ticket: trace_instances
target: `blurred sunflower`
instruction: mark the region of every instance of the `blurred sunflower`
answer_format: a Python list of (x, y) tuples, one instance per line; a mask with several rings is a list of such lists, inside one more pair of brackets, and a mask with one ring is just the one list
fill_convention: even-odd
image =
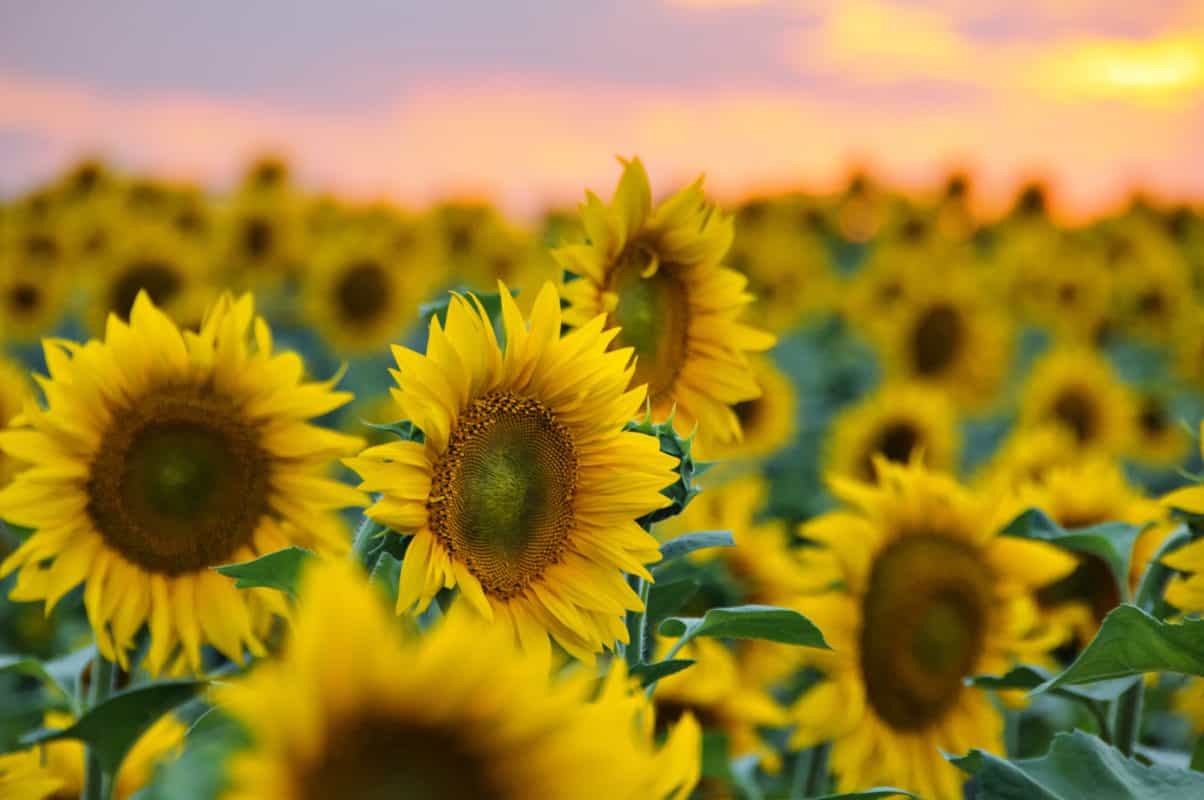
[[(58, 740), (17, 754), (0, 757), (0, 795), (11, 800), (53, 800), (81, 797), (85, 782), (85, 745), (77, 740)], [(187, 727), (171, 713), (157, 720), (136, 740), (122, 761), (114, 780), (111, 795), (114, 800), (128, 800), (148, 784), (158, 764), (175, 757), (182, 750)], [(69, 727), (75, 720), (68, 714), (52, 712), (46, 715), (45, 725), (48, 729)], [(22, 775), (11, 778), (11, 785), (6, 785), (3, 773), (6, 761), (21, 765)]]
[(1190, 725), (1192, 732), (1197, 735), (1204, 734), (1204, 679), (1197, 677), (1191, 677), (1173, 696), (1171, 702), (1172, 709), (1186, 718)]
[(230, 659), (242, 662), (244, 648), (262, 655), (261, 632), (274, 614), (285, 612), (283, 596), (272, 590), (241, 591), (210, 567), (250, 559), (294, 544), (328, 553), (346, 550), (345, 529), (332, 510), (362, 504), (362, 494), (320, 475), (334, 457), (354, 449), (360, 440), (315, 427), (306, 420), (346, 404), (350, 394), (332, 391), (332, 383), (302, 382), (302, 360), (294, 353), (273, 354), (270, 330), (254, 313), (252, 297), (222, 298), (211, 310), (198, 333), (182, 332), (141, 293), (135, 302), (129, 324), (110, 316), (105, 340), (79, 345), (54, 339), (44, 344), (50, 378), (40, 380), (48, 404), (44, 411), (27, 405), (22, 427), (0, 433), (0, 448), (31, 465), (0, 493), (0, 516), (36, 531), (0, 565), (0, 577), (18, 570), (12, 600), (44, 600), (48, 612), (71, 588), (84, 583), (84, 604), (101, 654), (127, 668), (135, 633), (149, 621), (151, 644), (143, 665), (156, 675), (180, 652), (176, 666), (201, 670), (201, 644), (211, 644)]
[(1128, 481), (1122, 468), (1114, 461), (1101, 457), (1088, 457), (1071, 464), (1050, 469), (1039, 480), (1019, 489), (1017, 507), (1038, 507), (1066, 530), (1080, 529), (1115, 521), (1148, 527), (1134, 542), (1129, 575), (1115, 576), (1106, 560), (1094, 554), (1077, 553), (1078, 566), (1070, 575), (1038, 590), (1037, 601), (1050, 619), (1064, 625), (1074, 633), (1073, 647), (1076, 652), (1093, 638), (1104, 616), (1134, 592), (1150, 558), (1173, 529), (1173, 525), (1163, 521), (1166, 515), (1157, 502), (1145, 496)]
[(404, 640), (365, 580), (349, 564), (331, 563), (311, 567), (304, 579), (292, 640), (280, 661), (267, 662), (239, 682), (218, 690), (215, 699), (251, 731), (254, 747), (235, 756), (229, 770), (231, 785), (224, 798), (293, 800), (342, 797), (426, 797), (453, 800), (483, 798), (685, 798), (698, 778), (700, 741), (694, 719), (683, 716), (659, 751), (638, 719), (646, 709), (641, 697), (632, 696), (622, 664), (617, 662), (592, 701), (595, 681), (589, 670), (549, 684), (545, 663), (513, 647), (507, 631), (454, 611), (422, 636)]
[(1023, 428), (1052, 423), (1062, 426), (1075, 436), (1077, 450), (1121, 453), (1131, 443), (1136, 415), (1130, 391), (1118, 379), (1109, 363), (1093, 351), (1074, 347), (1051, 350), (1035, 363), (1028, 377), (1022, 400), (1019, 423)]
[(305, 314), (312, 325), (337, 352), (348, 355), (364, 354), (386, 349), (389, 344), (416, 323), (419, 303), (427, 298), (438, 280), (439, 270), (434, 268), (435, 254), (414, 242), (409, 249), (399, 247), (393, 236), (353, 232), (329, 236), (313, 253), (308, 275), (302, 289)]
[(383, 494), (365, 513), (411, 539), (399, 578), (398, 611), (424, 611), (441, 588), (459, 586), (463, 600), (484, 617), (512, 633), (524, 646), (549, 658), (549, 634), (571, 654), (590, 663), (602, 648), (629, 641), (623, 613), (642, 608), (623, 573), (652, 578), (645, 565), (660, 559), (656, 540), (634, 521), (669, 502), (659, 491), (674, 482), (675, 459), (661, 453), (656, 438), (622, 430), (644, 403), (643, 386), (631, 390), (630, 348), (607, 352), (616, 330), (604, 331), (602, 315), (562, 338), (560, 301), (553, 287), (547, 284), (537, 297), (528, 327), (508, 291), (501, 285), (505, 350), (500, 349), (491, 320), (478, 301), (452, 296), (444, 326), (432, 318), (426, 356), (395, 345), (397, 390), (392, 391), (403, 415), (425, 433), (425, 443), (402, 441), (370, 448), (344, 462), (362, 476), (361, 490)]
[[(1160, 562), (1182, 573), (1173, 577), (1165, 589), (1165, 600), (1186, 613), (1204, 612), (1204, 539), (1198, 539), (1164, 556)], [(1164, 507), (1183, 511), (1198, 515), (1204, 514), (1204, 484), (1194, 484), (1174, 490), (1161, 498), (1160, 502)], [(1201, 447), (1204, 455), (1204, 438)], [(1200, 432), (1204, 436), (1204, 424)]]
[(1052, 331), (1059, 340), (1091, 345), (1102, 328), (1110, 322), (1113, 293), (1112, 275), (1103, 268), (1102, 259), (1098, 251), (1080, 238), (1061, 236), (1052, 244), (1048, 252), (1019, 264), (1012, 279), (1016, 284), (1012, 294), (1023, 299), (1025, 317)]
[(1111, 264), (1115, 280), (1114, 300), (1117, 324), (1123, 330), (1156, 342), (1165, 342), (1181, 326), (1181, 320), (1196, 311), (1196, 305), (1188, 263), (1172, 242), (1156, 227), (1130, 223), (1122, 232), (1114, 232), (1110, 244), (1113, 260)]
[(152, 302), (178, 324), (198, 322), (217, 294), (210, 284), (211, 272), (208, 253), (196, 243), (161, 223), (150, 223), (128, 220), (91, 277), (92, 281), (87, 317), (90, 330), (94, 336), (102, 335), (111, 313), (126, 321), (138, 294), (145, 291)]
[(978, 471), (975, 477), (975, 484), (985, 490), (1011, 493), (1027, 483), (1040, 481), (1053, 468), (1076, 463), (1084, 456), (1077, 448), (1077, 440), (1073, 432), (1063, 425), (1047, 423), (1033, 428), (1018, 428), (1013, 430), (994, 454)]
[(61, 271), (45, 274), (36, 273), (26, 268), (18, 268), (4, 259), (4, 254), (0, 252), (0, 339), (11, 341), (32, 342), (52, 333), (66, 314), (72, 286), (71, 278)]
[(721, 443), (713, 441), (701, 431), (696, 456), (701, 460), (731, 461), (757, 460), (769, 457), (790, 445), (795, 435), (799, 405), (793, 383), (768, 356), (758, 355), (750, 359), (756, 383), (761, 390), (758, 397), (736, 403), (733, 408), (741, 428), (741, 438), (738, 442)]
[(215, 233), (216, 249), (219, 267), (228, 285), (260, 289), (277, 289), (301, 267), (306, 243), (302, 201), (287, 190), (273, 191), (245, 191), (236, 196), (218, 219)]
[[(25, 367), (4, 357), (0, 357), (0, 430), (8, 426), (20, 414), (24, 411), (27, 405), (34, 402), (33, 384)], [(0, 488), (7, 486), (22, 467), (21, 462), (0, 451)]]
[(872, 482), (876, 479), (874, 464), (875, 457), (880, 456), (890, 462), (903, 464), (917, 459), (933, 470), (951, 472), (957, 469), (960, 447), (957, 412), (944, 393), (919, 382), (885, 384), (858, 403), (843, 410), (833, 422), (824, 451), (824, 465), (826, 473)]
[(933, 275), (909, 285), (906, 304), (881, 337), (881, 346), (885, 356), (887, 378), (921, 381), (942, 390), (961, 407), (979, 409), (995, 401), (1000, 384), (1010, 366), (1012, 338), (1009, 321), (983, 291), (971, 268), (944, 267), (939, 276)]
[(441, 263), (445, 263), (451, 275), (477, 291), (493, 291), (499, 279), (518, 292), (518, 306), (525, 313), (529, 313), (535, 296), (545, 282), (561, 283), (561, 271), (543, 243), (509, 223), (494, 207), (482, 204), (442, 205), (431, 214), (431, 222), (437, 238), (442, 244)]
[(1131, 446), (1126, 454), (1135, 461), (1148, 466), (1169, 468), (1182, 464), (1190, 452), (1190, 435), (1174, 416), (1170, 397), (1156, 391), (1145, 389), (1136, 395), (1136, 418)]
[(837, 306), (850, 323), (878, 342), (891, 335), (893, 326), (910, 301), (910, 286), (914, 280), (912, 276), (921, 273), (928, 260), (915, 253), (901, 252), (895, 249), (885, 248), (875, 250), (847, 282), (838, 295)]
[(731, 245), (733, 229), (731, 220), (705, 201), (700, 180), (653, 209), (647, 174), (638, 158), (627, 163), (609, 208), (592, 192), (581, 210), (590, 243), (560, 247), (553, 254), (564, 269), (580, 277), (565, 286), (565, 323), (578, 329), (604, 313), (608, 327), (618, 329), (614, 347), (632, 347), (637, 357), (632, 385), (646, 384), (655, 421), (665, 421), (676, 408), (675, 427), (684, 435), (698, 426), (714, 442), (738, 441), (741, 429), (732, 405), (755, 398), (759, 391), (746, 355), (748, 351), (763, 351), (774, 345), (774, 337), (737, 321), (753, 298), (746, 291), (746, 278), (719, 264)]
[(974, 747), (1001, 754), (1003, 721), (983, 691), (964, 685), (967, 676), (1004, 673), (1017, 657), (1042, 653), (1051, 643), (1040, 628), (1033, 591), (1070, 573), (1075, 563), (1072, 557), (1045, 543), (995, 535), (1002, 523), (997, 502), (962, 489), (951, 477), (926, 472), (918, 465), (896, 465), (879, 459), (880, 481), (877, 485), (834, 479), (833, 492), (852, 508), (828, 513), (804, 525), (803, 535), (823, 544), (836, 558), (815, 564), (831, 570), (830, 585), (847, 587), (800, 599), (795, 606), (819, 625), (834, 650), (807, 653), (827, 679), (805, 693), (795, 705), (792, 747), (804, 748), (832, 739), (831, 763), (840, 792), (876, 785), (894, 785), (933, 800), (961, 800), (963, 776), (941, 753), (963, 753)]
[[(760, 767), (773, 774), (781, 769), (781, 757), (757, 732), (760, 727), (785, 727), (790, 721), (787, 712), (773, 697), (742, 674), (734, 654), (721, 642), (700, 637), (693, 640), (679, 650), (675, 657), (695, 661), (689, 670), (659, 679), (653, 694), (657, 723), (664, 729), (688, 714), (696, 719), (704, 731), (725, 735), (731, 758), (755, 754), (759, 757)], [(672, 644), (672, 640), (662, 639), (657, 646), (661, 658)]]

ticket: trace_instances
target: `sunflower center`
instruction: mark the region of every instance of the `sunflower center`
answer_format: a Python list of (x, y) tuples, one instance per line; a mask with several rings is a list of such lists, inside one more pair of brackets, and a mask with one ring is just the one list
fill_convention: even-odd
[(1150, 401), (1145, 404), (1139, 415), (1139, 425), (1143, 433), (1151, 437), (1156, 437), (1164, 433), (1170, 425), (1165, 409), (1155, 401)]
[(485, 758), (468, 745), (465, 734), (436, 726), (370, 712), (366, 716), (337, 723), (328, 734), (326, 744), (317, 760), (302, 767), (297, 782), (301, 797), (306, 799), (353, 798), (357, 800), (474, 800), (504, 796), (501, 788), (489, 773)]
[(879, 717), (895, 730), (916, 731), (938, 722), (959, 699), (963, 678), (973, 673), (981, 655), (990, 613), (991, 575), (974, 548), (960, 541), (943, 536), (923, 534), (908, 536), (888, 546), (876, 559), (863, 602), (864, 621), (860, 636), (860, 664), (869, 702)]
[(500, 390), (477, 399), (463, 412), (449, 440), (448, 449), (435, 468), (428, 511), (431, 528), (449, 550), (464, 563), (489, 594), (505, 598), (519, 593), (559, 559), (573, 520), (573, 503), (577, 474), (577, 454), (570, 433), (542, 403)]
[(921, 442), (921, 434), (911, 422), (901, 420), (888, 423), (880, 430), (864, 454), (861, 463), (861, 471), (864, 478), (871, 481), (876, 480), (876, 473), (873, 462), (874, 455), (880, 455), (894, 463), (907, 463), (912, 453)]
[(390, 285), (380, 264), (370, 260), (362, 260), (354, 263), (348, 267), (340, 278), (335, 289), (340, 317), (345, 322), (353, 323), (373, 321), (388, 305)]
[(609, 288), (617, 297), (617, 305), (611, 313), (607, 325), (621, 328), (613, 347), (632, 347), (638, 358), (632, 385), (647, 384), (649, 397), (654, 401), (670, 393), (686, 357), (688, 338), (689, 316), (688, 294), (685, 286), (668, 265), (662, 264), (650, 275), (644, 275), (650, 265), (651, 253), (637, 247), (628, 250), (620, 260), (610, 279)]
[(32, 312), (38, 307), (41, 297), (40, 290), (34, 285), (22, 283), (10, 288), (7, 294), (8, 303), (11, 310), (19, 314), (26, 314)]
[(741, 425), (741, 429), (746, 432), (756, 428), (764, 412), (764, 404), (765, 394), (760, 397), (736, 403), (732, 408)]
[(1092, 440), (1097, 432), (1097, 424), (1095, 408), (1089, 397), (1077, 388), (1070, 388), (1059, 394), (1052, 405), (1052, 416), (1072, 431), (1079, 443), (1084, 443)]
[(169, 386), (154, 392), (113, 415), (91, 467), (88, 485), (88, 512), (102, 538), (128, 560), (154, 573), (177, 575), (228, 562), (241, 547), (249, 543), (263, 515), (268, 511), (270, 458), (261, 447), (257, 430), (233, 405), (208, 393), (203, 387)]
[(275, 238), (273, 228), (268, 220), (257, 217), (246, 221), (243, 227), (242, 236), (242, 242), (245, 252), (252, 258), (256, 260), (266, 258), (272, 250)]
[(128, 318), (140, 290), (146, 291), (156, 306), (162, 306), (169, 302), (180, 289), (181, 283), (179, 274), (167, 263), (156, 260), (148, 260), (131, 263), (116, 283), (112, 290), (110, 309), (124, 319)]
[(955, 360), (959, 352), (963, 335), (963, 322), (957, 309), (951, 305), (942, 303), (928, 308), (919, 318), (913, 330), (910, 343), (912, 360), (915, 370), (920, 376), (935, 376), (945, 371)]

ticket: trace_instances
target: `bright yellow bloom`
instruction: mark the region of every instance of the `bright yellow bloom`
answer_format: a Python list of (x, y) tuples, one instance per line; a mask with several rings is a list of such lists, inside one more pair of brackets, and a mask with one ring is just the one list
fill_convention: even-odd
[(739, 421), (742, 435), (738, 441), (724, 443), (716, 442), (701, 430), (695, 453), (700, 460), (727, 461), (742, 461), (766, 458), (789, 446), (795, 435), (799, 405), (795, 389), (788, 376), (775, 366), (770, 357), (758, 355), (750, 359), (754, 372), (754, 378), (761, 392), (758, 397), (736, 403), (733, 409)]
[(1068, 574), (1076, 563), (1071, 556), (1045, 543), (995, 535), (1006, 521), (1005, 506), (967, 491), (948, 476), (926, 472), (918, 464), (896, 465), (879, 459), (877, 485), (835, 479), (832, 491), (851, 508), (828, 513), (803, 526), (803, 535), (824, 545), (830, 558), (816, 560), (815, 570), (829, 570), (829, 584), (845, 587), (802, 599), (794, 606), (821, 627), (833, 651), (808, 651), (808, 657), (828, 678), (802, 696), (795, 709), (794, 748), (833, 740), (831, 763), (840, 792), (878, 785), (897, 786), (932, 800), (961, 800), (963, 775), (940, 755), (978, 748), (1001, 754), (1003, 721), (983, 691), (966, 686), (963, 679), (978, 674), (1003, 674), (1018, 657), (1032, 657), (1055, 643), (1042, 633), (1033, 591)]
[(585, 660), (617, 640), (627, 642), (624, 612), (641, 608), (623, 573), (652, 578), (645, 565), (660, 559), (656, 541), (634, 521), (669, 502), (659, 491), (674, 482), (675, 459), (661, 453), (656, 438), (622, 429), (644, 404), (644, 387), (631, 388), (631, 349), (607, 350), (617, 331), (603, 331), (603, 315), (562, 338), (559, 297), (547, 284), (535, 300), (529, 326), (503, 285), (501, 294), (505, 347), (499, 346), (489, 316), (476, 301), (453, 296), (444, 326), (432, 319), (426, 356), (395, 345), (397, 390), (392, 391), (402, 414), (425, 433), (425, 443), (402, 441), (370, 448), (345, 463), (361, 475), (363, 491), (383, 493), (366, 514), (410, 539), (400, 578), (398, 611), (425, 610), (438, 591), (458, 585), (463, 602), (510, 632), (527, 647), (549, 654), (548, 633), (571, 654)]
[(333, 391), (333, 382), (304, 382), (302, 360), (294, 352), (273, 353), (269, 326), (254, 314), (252, 297), (222, 298), (209, 313), (198, 333), (182, 332), (141, 293), (134, 304), (129, 324), (111, 315), (104, 340), (80, 345), (55, 339), (44, 343), (50, 377), (39, 379), (48, 404), (44, 410), (28, 405), (20, 428), (0, 433), (0, 448), (31, 465), (0, 493), (0, 516), (36, 531), (0, 567), (0, 576), (19, 570), (12, 600), (44, 600), (48, 611), (73, 587), (84, 583), (84, 602), (100, 652), (125, 667), (139, 627), (149, 622), (151, 644), (143, 664), (154, 674), (165, 668), (179, 649), (180, 662), (199, 671), (201, 644), (211, 644), (231, 659), (242, 661), (244, 649), (263, 654), (262, 635), (273, 614), (285, 612), (283, 595), (269, 589), (242, 591), (210, 568), (296, 545), (333, 553), (347, 550), (345, 529), (333, 509), (362, 504), (361, 493), (321, 475), (334, 458), (355, 448), (360, 440), (310, 425), (307, 420), (349, 402), (350, 394)]
[(1029, 375), (1023, 397), (1019, 424), (1026, 428), (1052, 423), (1062, 426), (1075, 436), (1077, 450), (1114, 454), (1122, 451), (1131, 443), (1136, 415), (1132, 396), (1127, 387), (1121, 383), (1109, 363), (1093, 351), (1071, 347), (1051, 351), (1040, 358)]
[(697, 426), (716, 442), (738, 440), (741, 429), (732, 405), (755, 398), (759, 392), (746, 352), (766, 350), (774, 344), (774, 337), (737, 321), (753, 298), (746, 290), (747, 279), (720, 264), (732, 243), (732, 220), (705, 201), (700, 180), (653, 209), (648, 176), (638, 158), (627, 164), (609, 207), (591, 192), (581, 210), (590, 243), (560, 247), (553, 254), (564, 269), (580, 277), (565, 286), (565, 323), (578, 329), (605, 313), (607, 328), (618, 328), (615, 347), (632, 347), (638, 356), (632, 385), (646, 384), (655, 421), (665, 421), (676, 407), (675, 427), (685, 435)]
[(591, 798), (682, 798), (691, 791), (699, 773), (700, 736), (697, 724), (687, 715), (676, 725), (660, 750), (652, 742), (653, 719), (642, 693), (634, 692), (619, 661), (599, 687), (591, 671), (581, 670), (549, 683), (545, 661), (514, 646), (508, 631), (456, 609), (421, 636), (404, 639), (362, 574), (346, 563), (327, 563), (311, 566), (303, 583), (291, 641), (280, 661), (265, 662), (241, 681), (216, 691), (214, 700), (249, 728), (255, 745), (232, 760), (226, 800), (297, 800), (340, 797), (525, 798), (584, 800)]

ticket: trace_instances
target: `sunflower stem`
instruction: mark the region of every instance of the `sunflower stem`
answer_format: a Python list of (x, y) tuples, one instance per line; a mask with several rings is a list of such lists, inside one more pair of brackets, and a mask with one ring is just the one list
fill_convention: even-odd
[(372, 519), (365, 515), (354, 536), (351, 554), (352, 559), (358, 563), (367, 567), (367, 557), (371, 547), (374, 523)]
[(811, 748), (805, 787), (805, 797), (815, 797), (825, 792), (828, 776), (828, 762), (830, 743), (826, 742)]
[(1117, 702), (1114, 726), (1114, 744), (1126, 758), (1132, 755), (1139, 736), (1143, 702), (1144, 684), (1143, 680), (1138, 680), (1120, 696)]
[[(115, 675), (114, 664), (98, 652), (93, 660), (88, 701), (88, 709), (94, 708), (106, 700), (111, 693)], [(106, 800), (109, 795), (109, 786), (111, 782), (104, 772), (94, 748), (89, 747), (87, 753), (84, 789), (81, 800)]]
[(629, 612), (628, 619), (629, 643), (625, 649), (624, 655), (628, 666), (633, 666), (643, 663), (650, 663), (652, 657), (650, 636), (648, 630), (648, 604), (650, 589), (650, 583), (641, 577), (633, 575), (629, 577), (633, 589), (639, 597), (643, 610), (636, 612)]

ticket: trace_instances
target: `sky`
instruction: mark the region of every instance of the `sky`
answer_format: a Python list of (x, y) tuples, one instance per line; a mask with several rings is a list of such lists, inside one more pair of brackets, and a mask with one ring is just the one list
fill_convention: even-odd
[(934, 188), (951, 168), (972, 170), (983, 206), (1002, 206), (1023, 179), (1047, 179), (1066, 215), (1090, 214), (1113, 207), (1136, 188), (1172, 199), (1204, 199), (1204, 0), (593, 0), (258, 2), (219, 0), (190, 4), (141, 1), (0, 0), (0, 196), (10, 196), (46, 179), (83, 155), (101, 155), (124, 167), (228, 187), (250, 157), (270, 151), (285, 154), (305, 186), (419, 204), (456, 194), (491, 198), (518, 215), (579, 201), (586, 187), (608, 194), (620, 172), (615, 156), (641, 155), (660, 192), (705, 173), (711, 193), (727, 199), (778, 189), (831, 190), (859, 167), (910, 190)]

